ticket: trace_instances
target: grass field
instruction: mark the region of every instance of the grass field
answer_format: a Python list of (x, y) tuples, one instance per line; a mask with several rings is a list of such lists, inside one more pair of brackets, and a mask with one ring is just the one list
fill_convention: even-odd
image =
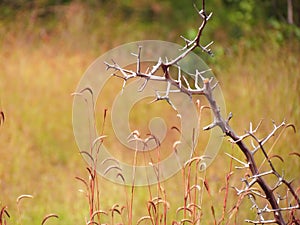
[[(159, 23), (144, 27), (134, 20), (121, 24), (119, 18), (110, 19), (112, 15), (100, 14), (96, 24), (86, 25), (89, 20), (88, 10), (75, 4), (60, 10), (62, 20), (53, 23), (43, 24), (33, 18), (29, 21), (30, 14), (20, 13), (13, 22), (0, 24), (1, 37), (0, 42), (0, 108), (5, 114), (5, 123), (0, 128), (0, 207), (7, 205), (10, 215), (9, 224), (40, 224), (44, 216), (49, 213), (54, 213), (60, 216), (59, 221), (49, 220), (46, 224), (84, 224), (88, 214), (88, 204), (84, 195), (77, 190), (83, 188), (82, 184), (76, 180), (74, 176), (87, 177), (86, 165), (78, 151), (72, 131), (72, 93), (75, 89), (83, 73), (94, 59), (111, 48), (127, 42), (143, 39), (161, 39), (180, 43), (179, 34), (186, 28), (182, 27), (177, 30), (160, 29)], [(263, 42), (249, 48), (247, 39), (241, 39), (232, 46), (226, 45), (226, 39), (214, 46), (218, 51), (214, 59), (208, 61), (220, 83), (226, 101), (227, 111), (233, 112), (232, 127), (241, 135), (248, 127), (251, 120), (255, 125), (264, 117), (264, 124), (260, 133), (265, 136), (272, 127), (271, 119), (279, 123), (284, 119), (300, 128), (300, 45), (298, 41), (291, 38), (280, 44), (262, 35)], [(215, 204), (217, 217), (220, 217), (222, 205), (219, 199), (219, 191), (224, 185), (225, 174), (229, 171), (230, 159), (223, 153), (228, 152), (240, 157), (237, 148), (232, 148), (229, 142), (225, 141), (218, 156), (206, 174), (210, 187), (212, 197), (206, 197), (203, 207), (203, 221), (207, 223), (212, 221), (210, 205)], [(288, 129), (281, 137), (273, 150), (273, 154), (279, 154), (283, 157), (286, 177), (295, 178), (295, 185), (300, 185), (300, 159), (288, 155), (289, 152), (299, 152), (300, 140), (299, 132), (295, 134)], [(126, 199), (123, 187), (109, 182), (99, 177), (102, 209), (108, 210), (116, 203), (124, 206)], [(183, 192), (182, 178), (180, 173), (163, 184), (167, 194), (167, 199), (170, 203), (170, 215), (175, 215), (176, 209), (182, 205), (183, 197), (178, 193)], [(147, 214), (146, 202), (149, 198), (147, 190), (137, 187), (134, 198), (134, 221)], [(238, 219), (242, 222), (244, 218), (253, 216), (255, 212), (243, 210), (251, 205), (244, 203)], [(24, 199), (17, 208), (16, 199), (23, 194), (33, 195), (34, 199)], [(232, 179), (232, 184), (238, 185), (240, 178), (237, 173)], [(229, 200), (231, 204), (237, 200), (232, 190)], [(132, 119), (139, 121), (133, 114)], [(132, 28), (136, 32), (129, 32)], [(283, 164), (278, 162), (278, 167)]]

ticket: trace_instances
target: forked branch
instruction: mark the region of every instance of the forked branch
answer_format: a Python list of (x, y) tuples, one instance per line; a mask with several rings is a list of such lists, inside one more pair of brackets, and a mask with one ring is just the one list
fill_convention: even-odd
[[(246, 162), (243, 163), (244, 167), (249, 168), (251, 173), (250, 181), (244, 180), (246, 187), (240, 193), (245, 193), (249, 196), (254, 208), (257, 208), (257, 213), (259, 218), (257, 221), (249, 220), (245, 221), (256, 224), (266, 224), (271, 223), (286, 224), (281, 211), (300, 209), (300, 201), (295, 190), (292, 188), (291, 183), (287, 181), (277, 172), (264, 148), (264, 144), (272, 137), (279, 128), (289, 126), (283, 122), (277, 126), (274, 122), (274, 129), (270, 132), (268, 136), (261, 140), (256, 137), (255, 133), (258, 129), (261, 123), (254, 129), (250, 123), (250, 130), (244, 135), (240, 136), (236, 134), (229, 124), (229, 120), (233, 117), (231, 112), (226, 120), (222, 117), (219, 106), (214, 97), (213, 92), (218, 83), (211, 78), (206, 78), (202, 75), (204, 71), (196, 71), (194, 88), (191, 88), (187, 78), (180, 73), (180, 68), (177, 64), (194, 50), (198, 48), (207, 53), (212, 54), (209, 48), (212, 42), (204, 46), (200, 44), (203, 31), (211, 17), (212, 13), (207, 14), (205, 8), (205, 0), (202, 0), (202, 9), (197, 11), (202, 21), (198, 29), (197, 35), (192, 40), (182, 37), (185, 42), (185, 46), (182, 49), (183, 52), (173, 59), (164, 61), (160, 58), (153, 67), (145, 72), (141, 72), (141, 54), (142, 48), (139, 46), (138, 53), (134, 55), (137, 57), (137, 70), (132, 70), (121, 68), (116, 62), (112, 61), (112, 63), (105, 62), (107, 69), (112, 69), (116, 71), (111, 75), (124, 79), (124, 87), (127, 81), (134, 78), (141, 78), (146, 80), (138, 91), (142, 91), (150, 80), (168, 83), (165, 91), (165, 95), (160, 95), (156, 92), (156, 99), (153, 101), (166, 100), (171, 106), (172, 103), (169, 97), (169, 93), (174, 92), (181, 92), (191, 97), (195, 95), (203, 95), (208, 101), (213, 114), (213, 120), (211, 124), (202, 129), (209, 130), (215, 127), (219, 127), (225, 135), (231, 138), (232, 142), (236, 144), (242, 152), (246, 158)], [(274, 192), (277, 187), (271, 187), (267, 182), (265, 178), (269, 174), (275, 174), (279, 181), (277, 185), (285, 184), (292, 195), (297, 204), (288, 208), (281, 208), (278, 200)], [(260, 150), (261, 150), (270, 167), (270, 171), (266, 172), (261, 172), (253, 155)], [(272, 209), (265, 207), (263, 210), (258, 207), (253, 196), (258, 196), (267, 200)], [(256, 144), (249, 148), (243, 140), (248, 137), (253, 138)], [(173, 66), (178, 67), (177, 79), (171, 78), (170, 69)], [(270, 220), (265, 220), (263, 216), (264, 212), (273, 213), (274, 219)], [(251, 187), (257, 183), (261, 189), (261, 193)], [(198, 78), (203, 82), (199, 82), (202, 85), (198, 85)], [(158, 75), (159, 70), (163, 73)]]

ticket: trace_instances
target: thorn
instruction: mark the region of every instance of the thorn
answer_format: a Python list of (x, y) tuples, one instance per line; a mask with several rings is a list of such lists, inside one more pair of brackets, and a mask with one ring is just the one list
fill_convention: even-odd
[(218, 86), (219, 82), (218, 81), (210, 88), (213, 90)]
[(205, 130), (209, 130), (217, 126), (218, 125), (214, 122), (209, 125), (204, 127), (203, 128), (204, 132)]
[(146, 78), (143, 84), (138, 88), (138, 92), (142, 92), (146, 86), (148, 82), (149, 78)]
[(204, 11), (202, 8), (199, 12), (198, 10), (199, 15), (203, 16), (205, 12)]
[(194, 2), (193, 6), (198, 13), (199, 13), (199, 9), (197, 7), (195, 3)]
[(210, 19), (213, 14), (212, 12), (207, 16), (206, 21), (208, 21)]
[(233, 116), (233, 114), (234, 113), (230, 112), (226, 121), (228, 124), (229, 122), (232, 118)]
[(185, 76), (182, 76), (184, 81), (185, 81), (186, 87), (187, 85), (188, 90), (191, 90), (191, 88)]
[(248, 169), (249, 165), (250, 164), (243, 162), (235, 157), (231, 155), (230, 154), (225, 152), (225, 154), (231, 158), (232, 159), (243, 165), (246, 169), (247, 167)]

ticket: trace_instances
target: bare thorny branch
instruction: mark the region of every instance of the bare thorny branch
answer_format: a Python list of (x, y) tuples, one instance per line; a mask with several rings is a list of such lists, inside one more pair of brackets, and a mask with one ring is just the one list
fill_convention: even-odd
[[(135, 78), (143, 78), (144, 82), (138, 91), (143, 91), (149, 80), (155, 81), (166, 82), (167, 84), (165, 95), (161, 95), (157, 92), (155, 101), (165, 100), (176, 110), (169, 97), (169, 93), (174, 92), (181, 92), (191, 97), (195, 95), (201, 95), (205, 96), (209, 103), (214, 116), (213, 122), (202, 129), (209, 130), (217, 126), (221, 129), (226, 136), (230, 137), (232, 143), (236, 144), (242, 152), (246, 158), (246, 162), (239, 161), (243, 166), (251, 171), (252, 175), (247, 179), (242, 179), (245, 184), (245, 188), (241, 190), (236, 189), (238, 195), (244, 194), (248, 195), (253, 206), (257, 210), (258, 220), (246, 220), (246, 222), (257, 224), (266, 224), (271, 223), (286, 224), (283, 216), (282, 211), (300, 210), (300, 200), (296, 192), (292, 186), (292, 182), (285, 180), (275, 168), (271, 161), (269, 156), (264, 147), (265, 143), (269, 141), (280, 128), (286, 128), (291, 126), (295, 129), (293, 125), (287, 124), (284, 122), (278, 125), (274, 123), (274, 128), (264, 139), (258, 139), (255, 133), (260, 128), (261, 121), (254, 130), (250, 122), (250, 128), (245, 135), (240, 136), (236, 134), (229, 124), (229, 121), (232, 117), (231, 112), (226, 120), (223, 118), (218, 105), (213, 95), (213, 91), (218, 84), (211, 78), (206, 78), (201, 75), (205, 72), (196, 71), (195, 76), (195, 87), (191, 88), (185, 76), (180, 73), (180, 68), (177, 64), (191, 52), (199, 47), (205, 53), (212, 54), (209, 48), (212, 42), (205, 46), (201, 45), (201, 39), (204, 29), (212, 14), (207, 14), (205, 10), (205, 0), (202, 0), (202, 9), (197, 11), (202, 20), (197, 33), (196, 37), (192, 40), (182, 37), (186, 44), (182, 49), (182, 53), (175, 58), (171, 60), (166, 59), (165, 63), (161, 57), (151, 69), (147, 69), (145, 73), (141, 71), (141, 47), (138, 48), (138, 53), (134, 55), (137, 57), (137, 67), (135, 71), (120, 67), (116, 62), (112, 61), (112, 64), (105, 62), (107, 69), (112, 69), (116, 71), (112, 75), (120, 78), (124, 80), (123, 87), (124, 88), (128, 80)], [(292, 195), (294, 199), (295, 205), (290, 205), (286, 208), (280, 207), (280, 202), (276, 196), (275, 191), (280, 185), (285, 185), (287, 189)], [(254, 158), (255, 153), (261, 150), (271, 170), (263, 173), (260, 168)], [(267, 206), (261, 209), (256, 203), (255, 197), (265, 198), (271, 207)], [(274, 187), (271, 187), (264, 177), (271, 174), (275, 175), (278, 181)], [(178, 72), (177, 79), (172, 78), (170, 74), (170, 66), (179, 67)], [(264, 213), (273, 213), (274, 220), (264, 219)], [(253, 139), (251, 148), (247, 146), (244, 140), (249, 137)], [(258, 184), (261, 189), (261, 192), (253, 188), (253, 184)], [(199, 78), (202, 82), (202, 86), (197, 85)], [(160, 70), (164, 73), (161, 75), (156, 75)], [(116, 74), (118, 71), (121, 75)], [(234, 160), (238, 160), (231, 156)]]

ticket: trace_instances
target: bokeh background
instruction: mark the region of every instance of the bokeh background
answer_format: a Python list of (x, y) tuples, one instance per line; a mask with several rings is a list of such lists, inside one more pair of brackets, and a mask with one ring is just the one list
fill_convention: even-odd
[[(129, 42), (147, 39), (157, 39), (184, 44), (180, 35), (190, 38), (194, 36), (201, 21), (193, 6), (194, 1), (171, 0), (160, 1), (132, 0), (89, 0), (85, 1), (59, 0), (0, 0), (0, 108), (5, 114), (5, 123), (0, 128), (0, 207), (7, 205), (11, 216), (10, 224), (39, 224), (46, 213), (56, 213), (61, 219), (54, 224), (84, 224), (88, 214), (88, 206), (85, 196), (77, 190), (84, 187), (76, 180), (75, 176), (87, 177), (86, 165), (79, 153), (72, 132), (72, 94), (84, 72), (97, 57), (114, 47)], [(214, 41), (212, 48), (214, 58), (197, 51), (213, 70), (222, 88), (228, 111), (233, 112), (232, 126), (240, 135), (248, 128), (250, 120), (256, 125), (263, 117), (265, 121), (260, 134), (265, 136), (272, 127), (272, 120), (279, 123), (284, 119), (294, 124), (299, 131), (300, 123), (300, 2), (288, 0), (209, 0), (206, 7), (208, 12), (213, 11), (213, 16), (203, 35), (203, 44)], [(300, 136), (288, 130), (279, 140), (273, 151), (283, 157), (284, 163), (278, 162), (278, 166), (284, 167), (286, 176), (295, 178), (295, 182), (299, 185), (300, 173), (300, 165), (298, 157), (290, 157), (289, 152), (299, 152)], [(214, 204), (222, 206), (218, 198), (219, 191), (224, 185), (224, 177), (229, 167), (229, 158), (223, 153), (228, 152), (240, 158), (238, 151), (225, 141), (217, 158), (206, 174), (211, 186), (212, 195), (216, 196)], [(103, 209), (107, 210), (115, 203), (124, 204), (125, 198), (119, 186), (100, 179), (100, 185)], [(182, 202), (182, 198), (178, 193), (181, 187), (180, 176), (167, 181), (165, 185), (174, 213)], [(134, 217), (138, 218), (146, 214), (146, 192), (141, 189), (136, 189)], [(23, 200), (18, 211), (15, 200), (22, 194), (31, 194), (35, 198)], [(253, 215), (253, 211), (242, 211), (241, 219)], [(233, 185), (240, 183), (240, 177), (233, 178)], [(136, 112), (131, 119), (138, 120), (140, 114)], [(230, 196), (230, 201), (236, 201), (233, 191)], [(207, 221), (211, 221), (211, 213), (207, 212)], [(160, 106), (159, 111), (171, 109)], [(200, 9), (201, 1), (194, 2)]]

